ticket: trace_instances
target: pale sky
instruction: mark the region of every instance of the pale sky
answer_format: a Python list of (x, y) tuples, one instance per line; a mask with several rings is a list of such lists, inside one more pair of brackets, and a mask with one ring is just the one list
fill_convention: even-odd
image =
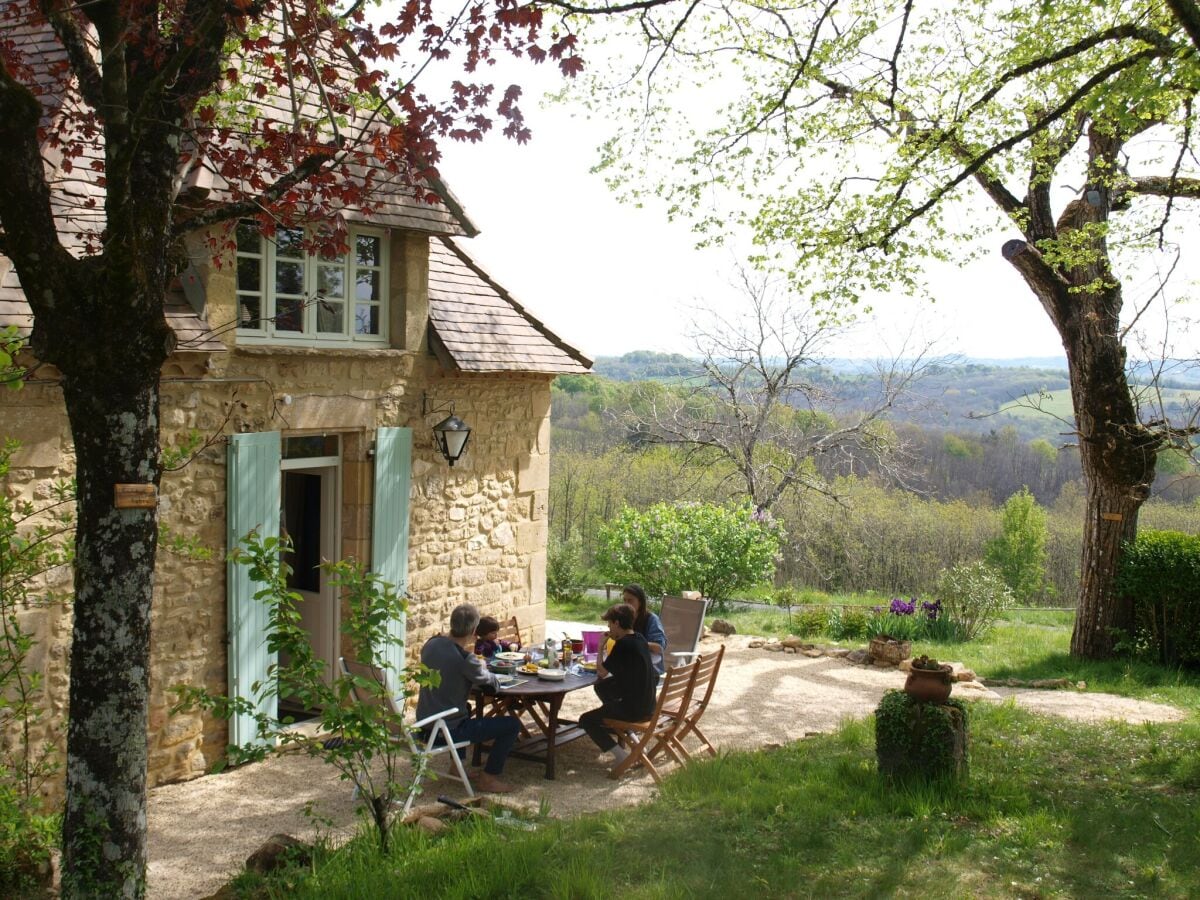
[[(589, 169), (597, 159), (596, 148), (607, 135), (602, 124), (575, 117), (562, 105), (539, 106), (526, 78), (527, 97), (522, 106), (535, 137), (523, 147), (496, 135), (478, 145), (444, 144), (441, 172), (482, 234), (462, 243), (491, 276), (559, 335), (590, 356), (615, 355), (638, 349), (695, 354), (685, 336), (693, 307), (734, 302), (734, 254), (729, 249), (698, 251), (686, 222), (669, 223), (662, 208), (624, 206)], [(936, 340), (936, 354), (994, 358), (1062, 355), (1061, 342), (1035, 299), (998, 249), (1009, 235), (996, 235), (984, 257), (962, 269), (946, 266), (930, 275), (935, 301), (883, 296), (872, 302), (877, 314), (831, 355), (854, 357), (891, 356), (911, 333), (910, 345)], [(1173, 355), (1197, 356), (1197, 333), (1185, 336)]]

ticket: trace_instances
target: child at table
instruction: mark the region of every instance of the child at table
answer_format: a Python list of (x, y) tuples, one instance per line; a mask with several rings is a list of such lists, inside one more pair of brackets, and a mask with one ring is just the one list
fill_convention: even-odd
[(519, 649), (519, 643), (498, 640), (499, 623), (494, 617), (484, 616), (479, 621), (476, 632), (475, 654), (487, 658), (494, 656), (498, 652), (507, 652), (514, 649)]

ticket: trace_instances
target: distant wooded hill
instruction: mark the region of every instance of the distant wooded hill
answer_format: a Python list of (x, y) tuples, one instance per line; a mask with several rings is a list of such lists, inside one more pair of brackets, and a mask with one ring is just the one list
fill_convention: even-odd
[[(788, 537), (777, 572), (780, 583), (834, 590), (927, 591), (940, 568), (983, 558), (988, 543), (1000, 533), (1003, 502), (1025, 487), (1048, 512), (1048, 597), (1072, 598), (1077, 591), (1085, 502), (1076, 436), (1070, 434), (1071, 407), (1065, 372), (1061, 368), (964, 361), (937, 365), (920, 387), (923, 403), (900, 402), (889, 413), (898, 449), (892, 465), (882, 467), (856, 452), (813, 455), (811, 472), (837, 491), (838, 504), (817, 492), (801, 491), (786, 497), (772, 510)], [(597, 361), (597, 376), (559, 376), (552, 386), (550, 489), (548, 495), (551, 571), (563, 573), (573, 557), (583, 566), (594, 566), (600, 531), (627, 506), (642, 510), (658, 502), (741, 500), (745, 493), (726, 461), (647, 441), (628, 413), (639, 414), (701, 376), (695, 359), (646, 351)], [(1200, 481), (1190, 460), (1178, 452), (1160, 454), (1151, 498), (1138, 517), (1142, 527), (1198, 532)], [(859, 396), (865, 406), (873, 383), (859, 364), (815, 368), (804, 375), (833, 395), (839, 415)], [(1014, 404), (1014, 400), (1044, 391), (1042, 413)], [(1168, 406), (1187, 392), (1161, 390)]]
[[(1065, 358), (1026, 358), (1007, 360), (954, 360), (934, 364), (916, 389), (915, 402), (895, 411), (894, 421), (958, 431), (985, 433), (1012, 426), (1026, 441), (1040, 437), (1053, 441), (1066, 429), (1071, 415)], [(682, 354), (635, 351), (619, 357), (598, 357), (594, 367), (594, 374), (620, 383), (649, 380), (678, 383), (702, 376), (699, 362)], [(874, 382), (869, 375), (870, 362), (836, 358), (806, 372), (806, 378), (835, 388), (846, 404), (855, 405), (855, 390), (861, 390), (863, 404), (868, 403)], [(1164, 398), (1175, 412), (1200, 397), (1200, 366), (1184, 360), (1171, 360), (1154, 368), (1162, 373), (1159, 386), (1164, 389)], [(1135, 380), (1148, 384), (1153, 373), (1149, 366), (1132, 367)]]

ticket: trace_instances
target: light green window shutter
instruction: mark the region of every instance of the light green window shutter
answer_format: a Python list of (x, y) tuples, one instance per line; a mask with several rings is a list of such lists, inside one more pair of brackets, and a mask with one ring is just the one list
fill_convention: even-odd
[[(227, 483), (227, 548), (233, 549), (246, 534), (255, 529), (264, 537), (278, 537), (280, 521), (280, 434), (276, 432), (231, 435), (228, 448)], [(230, 695), (253, 699), (252, 684), (266, 680), (269, 666), (275, 661), (266, 648), (267, 607), (253, 597), (258, 587), (249, 579), (249, 566), (228, 562), (227, 567), (228, 621), (229, 646), (228, 655)], [(230, 744), (242, 745), (257, 740), (255, 719), (249, 715), (235, 715), (230, 721)], [(274, 713), (273, 709), (259, 712)]]
[[(412, 448), (412, 430), (408, 428), (380, 428), (376, 430), (372, 544), (372, 570), (400, 592), (407, 590), (409, 536), (409, 518)], [(387, 656), (396, 673), (402, 672), (405, 662), (404, 645), (389, 647)], [(390, 632), (402, 641), (405, 637), (405, 621), (402, 617), (388, 624)], [(401, 695), (396, 683), (391, 687), (396, 696)]]

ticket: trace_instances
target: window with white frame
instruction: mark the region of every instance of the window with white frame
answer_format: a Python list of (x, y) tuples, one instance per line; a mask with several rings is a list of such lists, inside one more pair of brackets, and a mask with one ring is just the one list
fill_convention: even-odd
[(301, 344), (326, 343), (387, 343), (387, 262), (385, 233), (380, 229), (354, 228), (349, 231), (349, 254), (329, 257), (308, 253), (303, 245), (305, 235), (301, 229), (279, 228), (271, 240), (262, 236), (255, 221), (240, 222), (236, 230), (238, 338), (254, 341)]

